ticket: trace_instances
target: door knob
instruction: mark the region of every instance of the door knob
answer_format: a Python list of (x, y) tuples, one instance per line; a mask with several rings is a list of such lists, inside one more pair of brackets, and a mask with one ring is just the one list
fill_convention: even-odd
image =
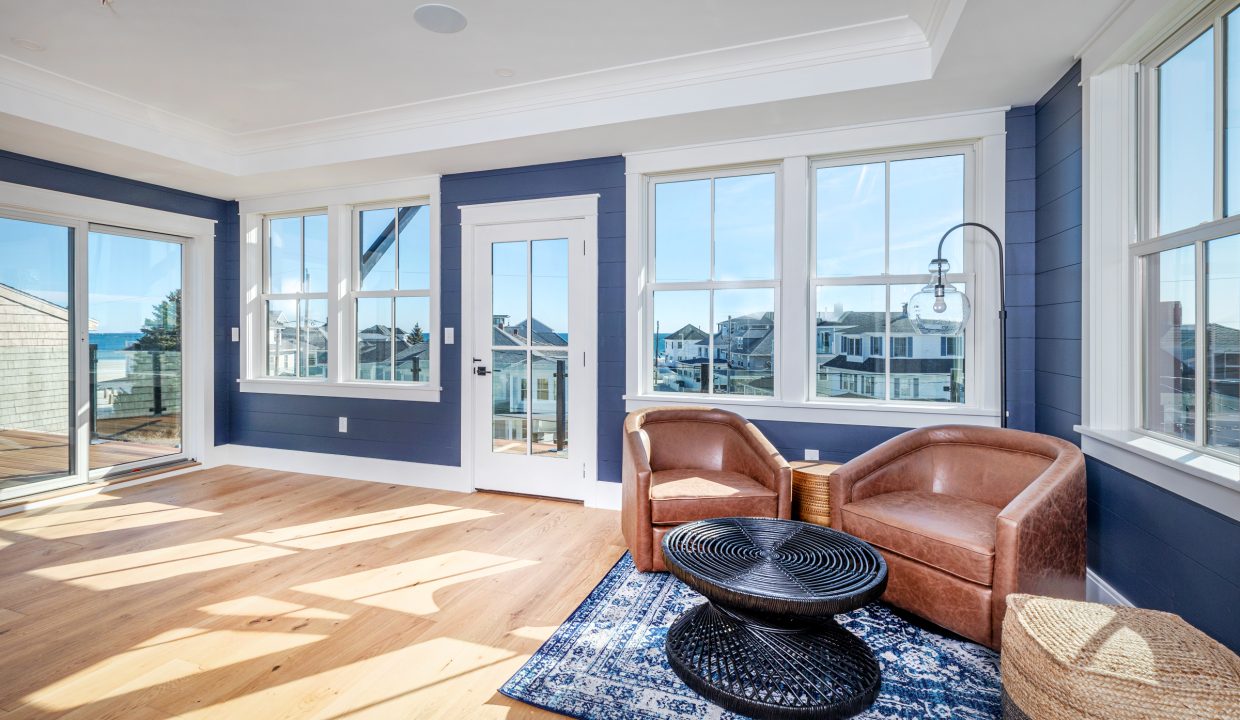
[(486, 366), (478, 366), (474, 368), (474, 372), (476, 375), (483, 376), (490, 374), (490, 372)]

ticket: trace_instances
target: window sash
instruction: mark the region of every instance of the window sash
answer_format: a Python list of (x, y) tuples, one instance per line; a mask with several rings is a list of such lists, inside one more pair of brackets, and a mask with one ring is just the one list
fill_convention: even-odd
[[(654, 370), (654, 347), (642, 358), (641, 387), (644, 393), (674, 397), (698, 394), (725, 397), (745, 397), (732, 393), (715, 393), (713, 368), (717, 359), (715, 332), (718, 321), (715, 316), (714, 291), (738, 289), (771, 289), (773, 296), (774, 327), (772, 373), (776, 379), (771, 398), (779, 399), (778, 379), (780, 374), (779, 346), (782, 331), (781, 276), (783, 249), (783, 199), (782, 164), (739, 165), (705, 171), (653, 174), (646, 177), (646, 197), (647, 217), (644, 256), (652, 281), (647, 282), (642, 300), (648, 327), (641, 329), (645, 336), (653, 337), (654, 296), (656, 292), (698, 290), (710, 292), (709, 327), (704, 330), (708, 336), (708, 358), (712, 369), (705, 393), (680, 393), (655, 390), (653, 382)], [(775, 183), (774, 212), (773, 277), (769, 279), (743, 280), (658, 281), (656, 262), (656, 186), (660, 184), (701, 180), (713, 180), (773, 173)], [(715, 268), (714, 197), (712, 190), (710, 253), (710, 273), (713, 279)]]
[[(1138, 239), (1129, 245), (1130, 261), (1136, 264), (1137, 294), (1136, 371), (1140, 398), (1133, 423), (1135, 431), (1233, 462), (1237, 456), (1207, 446), (1208, 377), (1203, 361), (1208, 356), (1207, 301), (1209, 278), (1206, 268), (1207, 244), (1212, 240), (1240, 234), (1240, 209), (1228, 218), (1225, 205), (1226, 177), (1226, 153), (1227, 51), (1233, 39), (1226, 33), (1227, 15), (1240, 8), (1237, 0), (1216, 0), (1171, 36), (1140, 63), (1139, 104), (1143, 128), (1139, 142), (1139, 171), (1145, 177), (1138, 185)], [(1214, 29), (1213, 100), (1213, 213), (1211, 219), (1195, 226), (1160, 235), (1159, 220), (1160, 205), (1159, 126), (1161, 103), (1159, 80), (1161, 66), (1210, 29)], [(1190, 441), (1152, 429), (1149, 415), (1151, 386), (1148, 376), (1151, 361), (1146, 351), (1150, 347), (1151, 283), (1156, 281), (1147, 272), (1149, 258), (1163, 252), (1189, 246), (1194, 247), (1194, 352), (1196, 367), (1193, 384), (1194, 402), (1194, 437)]]
[[(400, 289), (400, 246), (399, 229), (392, 248), (394, 264), (393, 277), (395, 288), (387, 290), (362, 290), (361, 265), (361, 216), (364, 211), (392, 209), (394, 218), (399, 219), (398, 208), (419, 207), (429, 207), (429, 201), (424, 199), (406, 199), (351, 205), (351, 232), (348, 241), (350, 281), (346, 304), (346, 315), (349, 320), (348, 332), (344, 344), (344, 351), (352, 358), (345, 381), (395, 385), (402, 387), (421, 387), (431, 385), (438, 372), (434, 365), (425, 381), (398, 380), (396, 376), (395, 307), (393, 306), (392, 330), (393, 334), (389, 379), (366, 379), (357, 377), (360, 346), (358, 335), (361, 328), (357, 327), (358, 300), (366, 298), (392, 299), (410, 297), (432, 297), (431, 287), (415, 289)], [(436, 332), (436, 318), (432, 301), (430, 317), (424, 332), (432, 338)], [(431, 262), (434, 250), (429, 248), (427, 262), (432, 275), (437, 271)], [(433, 277), (427, 285), (434, 285)], [(431, 358), (433, 363), (438, 358)]]
[[(320, 383), (327, 381), (327, 376), (304, 376), (297, 374), (286, 376), (273, 374), (270, 362), (272, 336), (271, 320), (268, 308), (270, 301), (294, 301), (297, 309), (295, 341), (296, 353), (295, 370), (299, 371), (301, 367), (301, 301), (328, 300), (328, 292), (272, 292), (269, 285), (272, 273), (271, 254), (271, 244), (272, 221), (293, 218), (299, 219), (299, 238), (298, 271), (304, 287), (305, 267), (305, 216), (328, 215), (327, 208), (315, 208), (306, 210), (266, 214), (262, 218), (261, 227), (262, 239), (261, 243), (260, 286), (263, 290), (260, 297), (263, 360), (260, 366), (262, 377), (286, 381)], [(329, 341), (327, 366), (330, 373), (335, 361), (331, 354), (331, 345)], [(328, 255), (332, 251), (329, 240)]]

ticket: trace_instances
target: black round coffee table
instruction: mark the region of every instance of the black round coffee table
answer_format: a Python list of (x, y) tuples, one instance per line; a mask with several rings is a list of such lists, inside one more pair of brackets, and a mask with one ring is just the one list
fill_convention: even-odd
[(846, 533), (808, 523), (760, 518), (723, 518), (698, 521), (677, 527), (663, 537), (664, 561), (670, 572), (709, 600), (680, 616), (668, 631), (665, 649), (671, 667), (690, 688), (726, 709), (756, 718), (847, 718), (862, 711), (876, 701), (881, 681), (880, 669), (871, 649), (835, 621), (832, 615), (856, 609), (880, 597), (887, 585), (887, 569), (884, 560), (870, 545)]

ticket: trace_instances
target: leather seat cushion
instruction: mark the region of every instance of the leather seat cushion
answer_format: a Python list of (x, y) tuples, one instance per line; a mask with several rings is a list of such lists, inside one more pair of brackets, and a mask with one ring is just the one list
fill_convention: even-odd
[(733, 516), (777, 517), (778, 494), (746, 475), (729, 471), (697, 469), (669, 469), (652, 473), (650, 487), (651, 521), (655, 524), (678, 524), (702, 519)]
[(996, 527), (999, 508), (975, 501), (937, 493), (914, 491), (899, 491), (874, 496), (845, 505), (841, 509), (844, 530), (874, 545), (967, 580), (987, 586), (992, 582)]

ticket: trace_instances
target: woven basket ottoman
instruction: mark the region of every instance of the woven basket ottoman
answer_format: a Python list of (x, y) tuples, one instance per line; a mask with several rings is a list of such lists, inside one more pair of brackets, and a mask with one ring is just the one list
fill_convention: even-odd
[(1001, 661), (1003, 717), (1007, 720), (1056, 720), (1069, 718), (1191, 720), (1240, 718), (1240, 657), (1173, 614), (1147, 610), (1019, 594), (1009, 595), (1002, 633)]

